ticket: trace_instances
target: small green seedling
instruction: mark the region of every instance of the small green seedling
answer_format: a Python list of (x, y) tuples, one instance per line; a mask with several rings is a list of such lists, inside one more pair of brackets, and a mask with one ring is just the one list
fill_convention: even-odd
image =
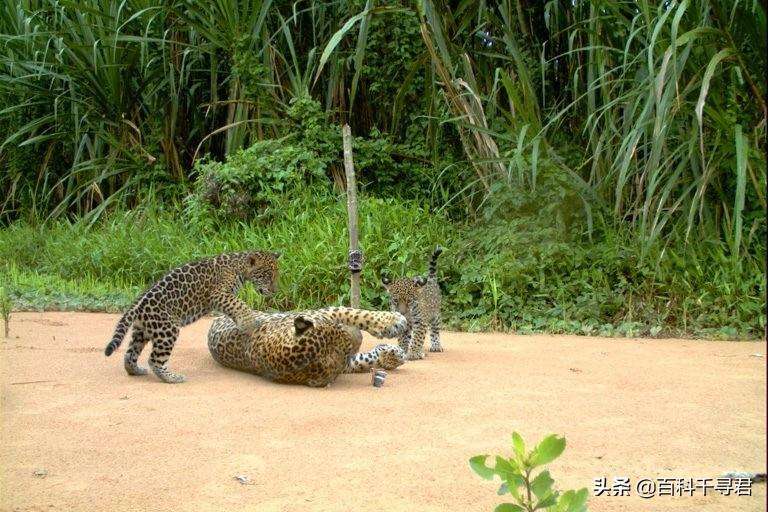
[(526, 453), (523, 440), (517, 432), (513, 432), (512, 437), (513, 456), (507, 459), (496, 455), (494, 467), (485, 466), (488, 455), (478, 455), (469, 460), (471, 469), (484, 479), (492, 480), (495, 475), (499, 476), (502, 482), (498, 491), (499, 495), (511, 495), (513, 502), (500, 504), (495, 508), (495, 512), (532, 512), (538, 510), (545, 510), (551, 512), (586, 512), (587, 487), (577, 491), (571, 490), (561, 493), (553, 488), (554, 481), (547, 470), (543, 470), (535, 476), (531, 475), (535, 469), (551, 462), (561, 455), (565, 448), (566, 440), (553, 434), (546, 437), (531, 451)]
[(2, 315), (4, 322), (4, 337), (7, 338), (9, 337), (9, 324), (10, 316), (12, 308), (12, 302), (6, 292), (4, 288), (0, 287), (0, 315)]

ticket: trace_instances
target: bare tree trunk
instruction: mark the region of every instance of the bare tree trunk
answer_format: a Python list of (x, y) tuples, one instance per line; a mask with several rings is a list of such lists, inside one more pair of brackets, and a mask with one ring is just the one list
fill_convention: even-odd
[(348, 219), (348, 228), (350, 241), (349, 250), (349, 258), (351, 274), (351, 290), (350, 295), (351, 307), (356, 308), (360, 308), (360, 272), (362, 262), (358, 244), (358, 227), (357, 208), (356, 185), (352, 151), (352, 140), (350, 127), (345, 123), (342, 127), (343, 151), (346, 180)]

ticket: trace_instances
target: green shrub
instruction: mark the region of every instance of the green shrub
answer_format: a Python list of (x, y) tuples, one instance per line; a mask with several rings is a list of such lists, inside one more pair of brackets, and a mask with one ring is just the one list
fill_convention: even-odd
[[(275, 207), (280, 196), (295, 195), (301, 190), (309, 188), (314, 195), (331, 195), (331, 182), (343, 187), (341, 126), (330, 123), (319, 102), (307, 97), (294, 98), (285, 111), (289, 134), (279, 139), (265, 139), (229, 155), (225, 162), (213, 161), (198, 161), (195, 166), (196, 176), (192, 192), (186, 199), (186, 212), (193, 221), (205, 224), (212, 220), (220, 222), (266, 220), (279, 213)], [(392, 137), (373, 128), (368, 137), (356, 137), (353, 142), (354, 162), (360, 188), (367, 193), (390, 197), (394, 195), (403, 199), (429, 199), (433, 181), (449, 162), (432, 163), (422, 148), (393, 142)]]
[(554, 481), (546, 469), (533, 476), (533, 470), (550, 463), (559, 457), (565, 449), (566, 439), (553, 435), (546, 436), (531, 452), (526, 452), (524, 441), (517, 432), (513, 432), (512, 437), (513, 456), (506, 458), (496, 455), (494, 467), (485, 466), (488, 455), (479, 455), (471, 458), (469, 462), (471, 469), (484, 479), (491, 480), (497, 475), (502, 482), (497, 495), (510, 495), (515, 503), (504, 503), (497, 506), (494, 512), (532, 512), (536, 510), (546, 510), (552, 512), (585, 512), (588, 491), (585, 487), (577, 491), (571, 490), (561, 493), (553, 488)]
[(190, 216), (199, 221), (207, 217), (223, 220), (244, 220), (257, 219), (269, 214), (278, 198), (312, 182), (313, 178), (324, 177), (327, 163), (314, 151), (300, 145), (292, 145), (283, 140), (266, 140), (258, 142), (245, 150), (240, 150), (228, 158), (226, 162), (205, 162), (197, 165), (198, 174), (193, 191), (187, 201), (187, 211)]
[(522, 217), (509, 220), (502, 219), (467, 228), (459, 238), (462, 246), (446, 248), (455, 255), (451, 267), (446, 270), (446, 316), (457, 326), (471, 326), (475, 329), (509, 329), (524, 333), (541, 332), (639, 336), (680, 335), (727, 336), (726, 330), (740, 333), (738, 337), (759, 338), (765, 327), (765, 272), (757, 263), (745, 261), (740, 268), (728, 264), (727, 248), (714, 246), (667, 247), (663, 258), (657, 253), (645, 254), (642, 244), (627, 231), (604, 228), (591, 241), (571, 236), (553, 221)]

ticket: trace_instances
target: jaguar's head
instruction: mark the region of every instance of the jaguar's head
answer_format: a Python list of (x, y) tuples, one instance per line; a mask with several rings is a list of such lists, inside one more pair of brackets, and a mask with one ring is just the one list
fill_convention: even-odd
[(390, 297), (390, 302), (391, 310), (399, 312), (409, 318), (412, 305), (418, 298), (422, 287), (426, 284), (427, 280), (421, 276), (417, 276), (413, 278), (402, 277), (393, 280), (386, 275), (382, 275), (382, 283)]
[(253, 284), (261, 294), (268, 297), (272, 295), (277, 291), (279, 275), (278, 264), (278, 260), (280, 256), (280, 252), (258, 251), (254, 251), (245, 254), (245, 266), (244, 279), (253, 283)]

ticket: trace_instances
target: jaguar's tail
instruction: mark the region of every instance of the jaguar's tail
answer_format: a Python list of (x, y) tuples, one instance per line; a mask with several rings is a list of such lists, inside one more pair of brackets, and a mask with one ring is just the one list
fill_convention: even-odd
[(110, 356), (121, 344), (128, 330), (135, 318), (135, 305), (125, 313), (118, 322), (111, 340), (105, 348), (105, 355)]
[(437, 260), (439, 256), (443, 251), (442, 247), (438, 245), (433, 252), (430, 261), (429, 265), (429, 269), (428, 280), (435, 280), (436, 278), (437, 264)]

